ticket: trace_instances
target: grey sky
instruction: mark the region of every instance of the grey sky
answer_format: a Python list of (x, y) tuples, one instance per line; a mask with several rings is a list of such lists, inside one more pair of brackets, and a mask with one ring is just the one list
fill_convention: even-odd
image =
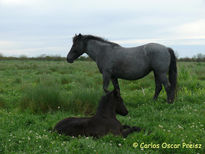
[(129, 47), (141, 45), (146, 43), (155, 42), (164, 44), (171, 47), (178, 52), (180, 57), (191, 56), (195, 55), (199, 52), (205, 54), (205, 0), (118, 0), (46, 0), (0, 0), (0, 53), (7, 56), (17, 56), (22, 55), (33, 56), (37, 56), (42, 54), (66, 56), (72, 44), (72, 38), (75, 33), (90, 34), (96, 35), (118, 43), (123, 46)]

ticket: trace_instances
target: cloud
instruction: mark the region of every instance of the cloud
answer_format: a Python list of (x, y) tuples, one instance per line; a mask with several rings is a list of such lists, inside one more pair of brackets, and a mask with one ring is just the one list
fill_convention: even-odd
[(0, 41), (0, 45), (2, 47), (0, 48), (5, 47), (16, 45), (16, 42), (8, 41)]
[(199, 20), (183, 24), (173, 29), (175, 30), (172, 31), (175, 31), (178, 36), (181, 36), (194, 39), (205, 39), (205, 20), (203, 19), (199, 19)]
[(169, 37), (171, 38), (158, 38), (142, 39), (134, 39), (120, 40), (116, 40), (112, 41), (123, 45), (130, 46), (136, 45), (140, 45), (148, 43), (159, 43), (167, 45), (196, 45), (205, 45), (205, 38), (173, 38)]
[(205, 4), (203, 0), (165, 0), (157, 0), (153, 1), (147, 0), (105, 0), (101, 1), (91, 0), (80, 0), (71, 1), (63, 0), (0, 0), (0, 52), (6, 55), (19, 54), (35, 55), (45, 53), (50, 49), (53, 54), (55, 49), (57, 55), (59, 52), (64, 56), (72, 44), (72, 36), (76, 33), (91, 34), (106, 38), (107, 39), (113, 41), (113, 40), (125, 46), (134, 46), (152, 42), (156, 42), (171, 46), (174, 45), (204, 45), (205, 33), (204, 29), (205, 25), (205, 11), (204, 6)]
[(23, 5), (31, 5), (34, 0), (32, 2), (32, 0), (27, 1), (29, 0), (1, 0), (0, 3), (2, 5), (10, 5), (14, 6)]
[[(7, 56), (18, 56), (16, 57), (23, 55), (25, 55), (31, 57), (35, 57), (43, 54), (52, 56), (56, 56), (56, 55), (65, 57), (66, 56), (68, 52), (67, 49), (61, 46), (57, 46), (53, 47), (47, 47), (39, 48), (35, 47), (31, 48), (17, 49), (12, 49), (6, 50), (8, 49), (3, 50), (4, 52), (1, 52), (0, 50), (1, 55), (3, 53), (3, 55)], [(6, 52), (6, 55), (5, 54)]]

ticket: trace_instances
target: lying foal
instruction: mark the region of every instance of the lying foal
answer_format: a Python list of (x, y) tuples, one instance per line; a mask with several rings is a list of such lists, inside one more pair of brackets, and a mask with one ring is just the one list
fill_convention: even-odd
[(56, 131), (60, 134), (64, 134), (70, 136), (79, 136), (77, 135), (85, 136), (89, 136), (98, 137), (103, 136), (109, 133), (111, 133), (115, 135), (122, 135), (123, 137), (127, 137), (127, 135), (135, 131), (140, 131), (140, 128), (132, 127), (130, 127), (126, 125), (122, 126), (120, 122), (116, 119), (116, 113), (124, 116), (128, 114), (128, 112), (118, 91), (114, 89), (114, 91), (108, 93), (104, 96), (101, 99), (96, 113), (93, 117), (87, 118), (77, 118), (73, 117), (64, 119), (57, 123), (54, 129), (54, 131)]

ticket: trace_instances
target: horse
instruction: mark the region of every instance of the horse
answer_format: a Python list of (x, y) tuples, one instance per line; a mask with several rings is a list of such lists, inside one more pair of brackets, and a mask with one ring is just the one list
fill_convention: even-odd
[(142, 130), (138, 127), (131, 127), (127, 125), (121, 125), (121, 123), (117, 120), (116, 115), (117, 114), (124, 116), (128, 114), (128, 112), (125, 106), (121, 97), (120, 96), (119, 90), (112, 90), (114, 91), (107, 93), (104, 97), (103, 95), (100, 101), (95, 115), (91, 117), (85, 118), (81, 118), (73, 117), (67, 118), (58, 122), (54, 128), (54, 131), (60, 134), (63, 134), (69, 136), (74, 136), (76, 137), (80, 135), (81, 136), (90, 136), (95, 137), (97, 138), (105, 135), (109, 133), (111, 133), (115, 135), (120, 135), (124, 137), (127, 137), (127, 135), (135, 131), (139, 131)]
[[(161, 90), (163, 85), (167, 94), (167, 103), (173, 103), (175, 96), (177, 80), (177, 72), (176, 57), (172, 49), (163, 45), (155, 43), (150, 43), (136, 47), (125, 48), (116, 43), (110, 42), (102, 38), (96, 36), (90, 35), (84, 35), (80, 34), (73, 37), (73, 44), (67, 56), (67, 62), (71, 63), (85, 52), (91, 59), (95, 61), (97, 65), (99, 70), (102, 74), (103, 78), (103, 88), (105, 92), (108, 92), (107, 88), (108, 88), (110, 80), (112, 81), (114, 88), (120, 90), (118, 80), (118, 78), (122, 79), (131, 80), (136, 80), (144, 77), (152, 71), (154, 72), (155, 84), (155, 93), (153, 99), (156, 100)], [(167, 74), (169, 74), (169, 78), (168, 80)]]

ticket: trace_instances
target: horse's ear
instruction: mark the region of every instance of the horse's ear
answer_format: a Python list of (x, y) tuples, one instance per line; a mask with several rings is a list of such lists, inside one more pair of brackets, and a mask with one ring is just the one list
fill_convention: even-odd
[(82, 36), (82, 34), (80, 32), (78, 36), (81, 38)]

